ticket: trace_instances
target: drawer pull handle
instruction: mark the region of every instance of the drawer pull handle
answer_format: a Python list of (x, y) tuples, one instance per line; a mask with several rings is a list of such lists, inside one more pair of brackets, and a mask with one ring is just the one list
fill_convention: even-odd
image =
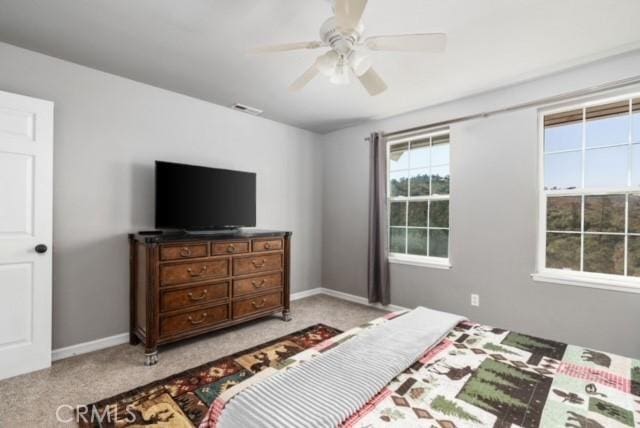
[(198, 277), (203, 275), (207, 272), (208, 266), (209, 265), (204, 265), (200, 271), (200, 272), (197, 273), (193, 272), (192, 268), (188, 268), (187, 271), (191, 277)]
[(188, 317), (188, 321), (193, 325), (197, 325), (202, 323), (206, 320), (207, 316), (207, 312), (203, 313), (201, 319), (196, 321), (194, 320), (193, 320), (192, 316), (190, 316)]
[(269, 250), (271, 247), (270, 243), (268, 242), (267, 241), (264, 245), (264, 248), (267, 250)]
[(192, 254), (191, 249), (188, 247), (183, 247), (180, 251), (180, 253), (179, 253), (181, 257), (190, 257)]
[(229, 245), (227, 248), (227, 252), (229, 253), (233, 253), (237, 250), (236, 249), (234, 245)]
[(265, 284), (266, 280), (264, 279), (263, 279), (259, 282), (255, 280), (252, 281), (252, 285), (257, 289), (262, 288)]
[(199, 301), (205, 299), (207, 295), (208, 291), (206, 288), (199, 297), (194, 297), (192, 292), (190, 292), (189, 291), (188, 296), (191, 301)]
[(258, 309), (264, 307), (266, 303), (266, 299), (262, 298), (264, 299), (261, 299), (260, 303), (257, 303), (255, 300), (251, 302), (253, 307), (256, 309)]
[(255, 268), (260, 268), (264, 266), (266, 262), (266, 259), (258, 260), (254, 260), (256, 259), (252, 260), (252, 264), (253, 264)]

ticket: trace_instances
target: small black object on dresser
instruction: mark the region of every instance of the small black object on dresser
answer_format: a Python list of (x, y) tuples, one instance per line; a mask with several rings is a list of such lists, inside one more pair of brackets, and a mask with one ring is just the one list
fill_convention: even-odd
[(252, 230), (248, 231), (227, 231), (214, 234), (181, 233), (166, 233), (159, 235), (130, 234), (130, 343), (136, 344), (142, 341), (145, 347), (145, 364), (150, 365), (157, 363), (157, 350), (159, 346), (281, 312), (284, 320), (290, 320), (290, 232)]

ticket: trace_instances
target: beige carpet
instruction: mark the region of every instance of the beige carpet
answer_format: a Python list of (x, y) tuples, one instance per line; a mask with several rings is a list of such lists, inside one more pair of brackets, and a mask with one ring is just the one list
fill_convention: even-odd
[[(283, 322), (276, 316), (231, 329), (211, 334), (179, 344), (160, 348), (160, 362), (154, 367), (143, 367), (143, 350), (141, 346), (134, 347), (127, 344), (55, 362), (51, 368), (6, 380), (0, 382), (0, 427), (43, 427), (70, 426), (57, 422), (55, 409), (64, 404), (72, 406), (90, 403), (131, 389), (184, 370), (287, 334), (317, 323), (322, 323), (343, 330), (359, 325), (384, 313), (373, 308), (320, 295), (292, 302), (292, 322)], [(69, 410), (62, 408), (59, 415), (64, 418), (72, 417)]]

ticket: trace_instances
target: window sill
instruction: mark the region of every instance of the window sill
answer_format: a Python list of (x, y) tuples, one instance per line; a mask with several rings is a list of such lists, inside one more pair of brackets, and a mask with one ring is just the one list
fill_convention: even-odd
[(451, 265), (449, 259), (439, 258), (420, 256), (416, 256), (402, 255), (395, 254), (389, 256), (389, 263), (394, 264), (399, 264), (423, 267), (426, 267), (440, 269), (451, 269)]
[(546, 270), (531, 275), (534, 281), (545, 283), (552, 283), (566, 285), (586, 287), (614, 291), (632, 293), (640, 293), (640, 279), (619, 278), (610, 275), (594, 274), (588, 274), (577, 272), (567, 272), (560, 270)]

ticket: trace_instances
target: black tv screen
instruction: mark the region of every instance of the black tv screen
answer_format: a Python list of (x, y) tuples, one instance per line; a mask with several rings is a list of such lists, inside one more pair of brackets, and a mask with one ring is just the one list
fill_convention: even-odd
[(252, 173), (156, 161), (156, 187), (155, 228), (164, 229), (206, 230), (256, 225), (256, 174)]

